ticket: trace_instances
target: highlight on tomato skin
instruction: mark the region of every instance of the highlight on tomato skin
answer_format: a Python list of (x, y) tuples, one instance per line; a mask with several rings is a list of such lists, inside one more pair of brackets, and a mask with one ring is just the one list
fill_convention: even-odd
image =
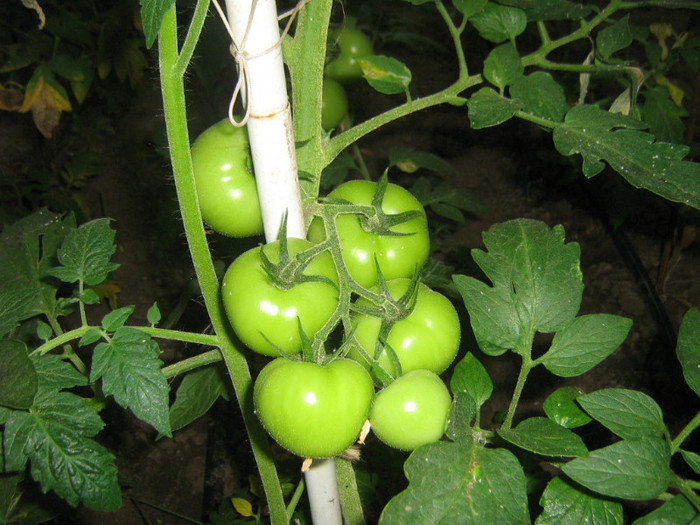
[(374, 390), (373, 383), (367, 371), (353, 360), (338, 358), (325, 365), (282, 358), (278, 358), (265, 365), (255, 382), (253, 397), (256, 412), (264, 428), (281, 446), (294, 454), (302, 457), (321, 458), (337, 456), (355, 443), (367, 418)]
[(376, 394), (371, 407), (369, 419), (373, 432), (379, 440), (391, 447), (408, 451), (439, 440), (445, 432), (452, 403), (451, 397), (446, 385), (438, 375), (426, 370), (415, 370), (400, 377)]
[(223, 235), (233, 237), (248, 237), (263, 234), (263, 223), (256, 182), (254, 175), (247, 131), (245, 127), (236, 127), (227, 119), (223, 119), (205, 130), (194, 142), (191, 149), (192, 162), (198, 201), (203, 220), (211, 229)]

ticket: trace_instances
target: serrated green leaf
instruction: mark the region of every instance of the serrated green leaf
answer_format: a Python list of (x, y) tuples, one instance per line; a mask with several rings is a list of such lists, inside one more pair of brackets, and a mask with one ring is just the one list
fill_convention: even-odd
[(488, 3), (488, 0), (452, 0), (454, 7), (465, 17), (470, 17), (484, 9)]
[(588, 414), (618, 436), (624, 439), (631, 439), (643, 437), (662, 437), (665, 433), (665, 428), (662, 411), (658, 405), (650, 396), (638, 391), (619, 388), (608, 388), (580, 396), (577, 401)]
[(521, 101), (507, 98), (500, 95), (491, 88), (483, 87), (471, 96), (467, 102), (469, 117), (472, 129), (481, 129), (498, 125), (512, 118), (517, 112), (521, 110), (523, 105)]
[(51, 315), (56, 310), (56, 288), (48, 277), (48, 269), (54, 265), (57, 248), (68, 232), (75, 227), (74, 217), (70, 215), (62, 220), (57, 215), (42, 209), (6, 227), (0, 235), (0, 335), (7, 333), (21, 321), (43, 313)]
[(15, 409), (27, 409), (31, 406), (38, 387), (38, 381), (36, 372), (27, 352), (26, 346), (22, 341), (4, 339), (0, 341), (0, 405)]
[(498, 44), (518, 36), (525, 30), (527, 23), (527, 16), (524, 10), (514, 7), (501, 5), (489, 2), (484, 9), (481, 10), (469, 19), (470, 23), (476, 28), (482, 38), (494, 43)]
[(564, 123), (556, 126), (553, 133), (554, 145), (561, 155), (569, 156), (579, 152), (583, 158), (583, 174), (589, 178), (603, 171), (605, 161), (634, 187), (646, 189), (666, 199), (700, 209), (700, 164), (681, 160), (688, 153), (688, 146), (655, 141), (653, 135), (638, 130), (648, 127), (644, 123), (624, 115), (610, 113), (591, 105), (573, 106), (566, 115)]
[(581, 457), (588, 454), (588, 450), (581, 438), (573, 432), (547, 418), (539, 417), (533, 417), (522, 421), (516, 428), (496, 431), (499, 436), (510, 443), (523, 449), (540, 455), (558, 457)]
[(588, 457), (576, 459), (562, 466), (563, 472), (576, 482), (593, 491), (606, 496), (634, 500), (653, 499), (666, 490), (672, 478), (673, 474), (669, 467), (670, 451), (667, 441), (660, 439), (645, 437), (638, 439), (621, 441), (614, 444), (591, 452)]
[(577, 317), (556, 333), (549, 350), (538, 360), (552, 373), (561, 377), (573, 377), (584, 373), (591, 369), (610, 355), (626, 338), (632, 325), (632, 320), (611, 314), (590, 314)]
[(590, 523), (598, 525), (623, 525), (623, 512), (622, 505), (618, 502), (596, 497), (589, 492), (580, 490), (561, 477), (555, 477), (548, 484), (540, 499), (540, 504), (544, 509), (535, 521), (535, 525), (579, 525), (583, 523)]
[(48, 354), (43, 356), (35, 355), (30, 356), (37, 374), (39, 388), (56, 391), (77, 386), (87, 385), (87, 378), (77, 371), (73, 365), (66, 361), (62, 360), (60, 356), (52, 354)]
[(481, 525), (489, 523), (504, 525), (526, 524), (530, 523), (527, 505), (526, 481), (521, 465), (513, 454), (502, 448), (488, 449), (467, 440), (461, 440), (456, 442), (439, 442), (420, 447), (413, 452), (404, 465), (404, 469), (409, 482), (408, 488), (393, 498), (384, 509), (379, 523), (383, 525), (428, 525), (442, 523), (454, 525)]
[(171, 436), (168, 404), (169, 386), (161, 370), (163, 363), (158, 357), (160, 352), (157, 343), (142, 331), (131, 327), (122, 327), (116, 331), (110, 342), (102, 342), (95, 347), (90, 378), (91, 383), (102, 378), (102, 387), (105, 394), (114, 396), (115, 401), (121, 406), (129, 409), (140, 419), (150, 424), (163, 435)]
[(579, 20), (585, 17), (593, 11), (594, 6), (587, 4), (583, 4), (572, 2), (568, 0), (539, 0), (532, 6), (526, 8), (526, 13), (529, 21), (562, 20)]
[(658, 508), (645, 516), (634, 521), (632, 525), (690, 525), (697, 524), (698, 513), (691, 503), (682, 495), (678, 494), (665, 502)]
[(407, 90), (412, 78), (410, 70), (400, 61), (392, 57), (377, 55), (372, 55), (356, 59), (361, 68), (363, 76), (370, 86), (380, 93), (389, 95), (403, 93)]
[(175, 400), (169, 412), (171, 430), (175, 431), (186, 426), (206, 413), (220, 396), (228, 401), (231, 397), (230, 386), (230, 380), (220, 365), (214, 364), (191, 371), (184, 377), (177, 391)]
[(450, 389), (455, 394), (461, 391), (468, 392), (475, 402), (478, 408), (482, 405), (490, 398), (493, 391), (493, 383), (486, 369), (483, 365), (471, 352), (467, 352), (464, 358), (459, 361), (455, 367), (450, 382)]
[(633, 40), (633, 36), (629, 26), (629, 13), (621, 19), (601, 30), (596, 36), (596, 42), (597, 50), (603, 58), (607, 59), (616, 52), (629, 46)]
[(578, 312), (583, 290), (582, 276), (579, 268), (580, 250), (577, 242), (565, 244), (563, 228), (558, 226), (551, 229), (542, 222), (526, 219), (519, 219), (492, 226), (483, 236), (487, 252), (472, 249), (472, 257), (492, 283), (492, 287), (471, 277), (457, 276), (453, 278), (468, 310), (473, 331), (480, 348), (489, 355), (498, 355), (510, 349), (519, 353), (530, 351), (530, 335), (536, 331), (555, 332), (570, 322)]
[(566, 428), (576, 428), (584, 425), (591, 421), (591, 417), (582, 410), (575, 400), (584, 393), (580, 388), (570, 386), (566, 386), (557, 389), (544, 400), (543, 405), (543, 409), (548, 418), (560, 425)]
[(158, 35), (164, 17), (168, 10), (174, 6), (176, 0), (140, 0), (141, 10), (141, 16), (144, 34), (146, 41), (147, 48), (150, 49)]
[(41, 484), (44, 491), (53, 490), (74, 507), (81, 502), (97, 510), (114, 511), (121, 506), (121, 496), (116, 470), (113, 464), (114, 457), (89, 437), (93, 436), (103, 428), (103, 422), (95, 412), (88, 408), (81, 398), (69, 392), (56, 392), (50, 389), (39, 389), (31, 411), (12, 411), (5, 424), (6, 462), (7, 470), (21, 470), (28, 459), (31, 463), (32, 477)]
[(115, 270), (119, 265), (108, 262), (116, 249), (114, 242), (115, 231), (109, 227), (110, 219), (105, 218), (94, 220), (83, 224), (76, 230), (71, 231), (66, 237), (58, 252), (58, 259), (62, 266), (50, 269), (50, 274), (68, 283), (80, 281), (87, 285), (96, 285), (103, 281), (111, 271)]
[(684, 377), (687, 383), (694, 392), (700, 396), (700, 310), (696, 308), (691, 308), (684, 316), (679, 329), (676, 351), (677, 357), (682, 367)]
[(563, 87), (547, 72), (539, 71), (519, 78), (509, 87), (511, 97), (522, 103), (522, 111), (543, 118), (556, 122), (562, 122), (568, 108)]
[(132, 305), (131, 306), (123, 307), (113, 311), (105, 315), (102, 320), (101, 323), (103, 329), (108, 332), (113, 332), (122, 327), (126, 321), (131, 315), (136, 307)]
[(502, 91), (507, 86), (512, 84), (522, 77), (524, 70), (520, 56), (512, 43), (508, 42), (491, 50), (484, 61), (483, 74), (486, 79)]

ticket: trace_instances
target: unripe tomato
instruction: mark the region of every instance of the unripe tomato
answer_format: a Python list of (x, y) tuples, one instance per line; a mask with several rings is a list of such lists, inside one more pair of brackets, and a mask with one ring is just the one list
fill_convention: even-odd
[[(222, 286), (222, 298), (227, 316), (237, 336), (253, 351), (267, 356), (280, 356), (275, 346), (288, 355), (301, 351), (302, 346), (297, 317), (305, 333), (311, 338), (329, 320), (338, 305), (338, 277), (331, 255), (326, 251), (315, 257), (304, 270), (303, 275), (324, 277), (332, 282), (312, 281), (298, 283), (287, 289), (276, 286), (263, 267), (260, 255), (261, 248), (272, 263), (279, 262), (279, 240), (266, 245), (248, 250), (235, 259), (224, 275)], [(290, 257), (314, 245), (306, 240), (290, 238), (287, 242)]]
[(452, 401), (448, 389), (438, 375), (425, 370), (415, 370), (404, 375), (376, 394), (370, 410), (369, 418), (374, 434), (383, 442), (392, 447), (403, 450), (412, 450), (422, 445), (439, 440), (445, 432)]
[[(418, 288), (414, 308), (408, 316), (394, 323), (385, 341), (396, 354), (404, 374), (414, 370), (423, 369), (438, 373), (444, 371), (454, 360), (458, 352), (461, 334), (459, 317), (452, 303), (444, 296), (421, 283)], [(382, 322), (381, 318), (355, 313), (352, 319), (353, 333), (355, 338), (369, 356), (374, 356)], [(410, 279), (398, 279), (386, 282), (391, 295), (394, 299), (398, 299), (409, 289)], [(395, 376), (396, 372), (387, 352), (384, 348), (378, 358), (378, 364), (390, 375)], [(369, 367), (369, 364), (357, 350), (351, 349), (347, 356)], [(362, 298), (357, 301), (358, 305), (367, 306), (371, 303)]]
[(228, 119), (224, 119), (204, 131), (194, 142), (191, 151), (198, 201), (203, 219), (212, 229), (221, 234), (234, 237), (243, 237), (259, 235), (263, 232), (263, 224), (256, 183), (253, 173), (247, 130), (233, 126)]
[(339, 55), (326, 65), (325, 75), (343, 84), (351, 84), (362, 78), (362, 71), (357, 59), (365, 57), (374, 54), (374, 50), (370, 39), (363, 33), (359, 30), (354, 28), (344, 27), (331, 33), (331, 40), (335, 42), (339, 50)]
[(348, 111), (348, 103), (347, 94), (341, 84), (334, 80), (330, 79), (324, 79), (323, 83), (322, 98), (322, 126), (324, 130), (329, 131), (337, 127), (342, 121)]
[[(352, 278), (363, 287), (368, 288), (376, 284), (378, 279), (375, 261), (375, 256), (386, 280), (404, 277), (410, 277), (423, 266), (429, 256), (430, 242), (424, 208), (416, 198), (407, 190), (397, 185), (389, 183), (386, 189), (381, 208), (386, 215), (394, 215), (409, 211), (415, 211), (420, 214), (416, 217), (392, 227), (389, 231), (405, 235), (386, 235), (369, 232), (364, 229), (359, 218), (352, 214), (341, 214), (336, 219), (336, 226), (346, 267)], [(354, 180), (342, 184), (329, 193), (328, 198), (345, 200), (353, 204), (371, 205), (378, 183), (361, 180)], [(312, 221), (308, 233), (308, 239), (314, 242), (320, 242), (326, 237), (322, 221), (317, 218)]]
[(323, 365), (280, 358), (271, 362), (261, 371), (255, 383), (253, 397), (255, 409), (262, 424), (268, 432), (280, 445), (298, 456), (317, 458), (331, 457), (340, 454), (355, 442), (366, 419), (374, 391), (373, 383), (367, 372), (356, 362), (342, 358)]

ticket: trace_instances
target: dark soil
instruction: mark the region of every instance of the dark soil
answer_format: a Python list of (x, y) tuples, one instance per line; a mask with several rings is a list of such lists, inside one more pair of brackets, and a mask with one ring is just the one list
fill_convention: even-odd
[[(631, 318), (635, 322), (627, 340), (609, 359), (582, 377), (565, 380), (537, 372), (530, 380), (517, 416), (540, 413), (543, 399), (560, 385), (573, 384), (588, 392), (603, 387), (637, 388), (653, 396), (662, 406), (672, 431), (677, 431), (697, 409), (697, 400), (684, 386), (674, 355), (674, 338), (683, 315), (691, 306), (700, 307), (700, 243), (692, 240), (696, 229), (682, 217), (674, 230), (674, 207), (651, 195), (620, 186), (617, 175), (605, 173), (587, 182), (577, 171), (578, 159), (570, 163), (554, 154), (549, 134), (522, 123), (512, 122), (491, 130), (471, 131), (465, 108), (443, 107), (407, 118), (361, 140), (360, 146), (375, 176), (382, 172), (389, 147), (400, 145), (438, 154), (452, 163), (456, 171), (436, 174), (485, 205), (486, 213), (468, 216), (464, 224), (445, 223), (436, 238), (437, 256), (460, 272), (473, 272), (468, 250), (482, 247), (481, 234), (493, 224), (521, 216), (564, 225), (568, 241), (580, 243), (585, 286), (582, 313), (611, 313)], [(168, 161), (152, 147), (162, 112), (155, 73), (149, 80), (153, 86), (138, 92), (129, 111), (114, 127), (83, 129), (80, 141), (103, 157), (102, 170), (86, 190), (94, 214), (113, 217), (119, 248), (114, 258), (121, 266), (112, 276), (121, 289), (118, 305), (137, 305), (132, 323), (146, 323), (146, 311), (156, 300), (165, 315), (173, 308), (192, 273), (189, 256), (180, 228)], [(233, 405), (217, 407), (216, 417), (208, 416), (176, 433), (172, 439), (156, 440), (152, 429), (119, 410), (108, 410), (105, 417), (111, 425), (103, 438), (116, 455), (125, 484), (123, 509), (110, 515), (79, 508), (60, 523), (119, 525), (147, 523), (143, 517), (169, 524), (186, 523), (171, 512), (202, 520), (216, 498), (204, 490), (207, 473), (218, 467), (218, 499), (228, 497), (247, 484), (253, 468), (238, 409)], [(413, 72), (417, 95), (425, 94), (452, 81), (450, 56), (421, 56), (399, 47), (383, 51), (406, 61)], [(484, 422), (507, 405), (517, 374), (518, 360), (508, 356), (492, 358), (480, 354), (467, 334), (461, 351), (474, 351), (486, 365), (494, 380), (496, 394), (485, 409)], [(2, 115), (3, 144), (19, 153), (2, 165), (19, 167), (41, 142), (31, 133), (31, 125), (17, 128), (17, 119)], [(361, 85), (351, 94), (357, 119), (397, 103), (397, 99), (374, 94)], [(203, 306), (191, 301), (181, 326), (193, 330), (207, 329)], [(228, 421), (224, 457), (210, 459), (212, 428), (220, 429), (222, 421)], [(163, 343), (163, 360), (167, 363), (195, 353), (198, 349)], [(193, 129), (201, 129), (218, 118), (207, 108), (193, 114)], [(667, 261), (663, 256), (665, 244), (682, 230), (691, 241), (681, 248), (677, 243)], [(617, 229), (608, 226), (610, 216), (622, 212), (629, 201), (629, 213)], [(618, 190), (627, 197), (610, 209), (605, 197)], [(91, 313), (91, 322), (98, 322), (107, 306)], [(668, 274), (659, 281), (660, 267), (668, 262)], [(396, 177), (409, 184), (412, 177), (396, 173)], [(431, 217), (433, 227), (441, 223), (439, 218)], [(168, 511), (155, 510), (152, 503)]]

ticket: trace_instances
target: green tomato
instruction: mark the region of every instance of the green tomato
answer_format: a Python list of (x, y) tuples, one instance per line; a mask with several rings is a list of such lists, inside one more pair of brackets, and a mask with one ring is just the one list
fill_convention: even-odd
[(437, 441), (443, 436), (446, 428), (452, 401), (448, 389), (438, 375), (426, 370), (415, 370), (404, 375), (376, 394), (370, 410), (369, 418), (374, 434), (383, 442), (391, 447), (403, 450), (412, 450), (422, 445)]
[[(227, 316), (236, 334), (244, 344), (257, 353), (270, 356), (280, 356), (275, 347), (288, 354), (299, 352), (302, 346), (297, 317), (305, 333), (311, 337), (328, 321), (338, 306), (337, 274), (330, 254), (326, 251), (315, 257), (304, 270), (304, 275), (325, 277), (337, 286), (321, 281), (311, 281), (298, 283), (288, 289), (281, 288), (274, 284), (263, 267), (260, 256), (260, 249), (275, 264), (279, 259), (279, 240), (266, 245), (248, 250), (235, 259), (224, 275), (222, 286), (222, 298)], [(291, 238), (287, 240), (290, 256), (314, 246), (310, 241)]]
[[(452, 303), (443, 295), (420, 283), (418, 289), (414, 307), (409, 316), (395, 322), (389, 332), (386, 341), (398, 358), (403, 374), (420, 369), (441, 373), (452, 363), (456, 356), (459, 348), (461, 333), (459, 317)], [(355, 313), (352, 318), (353, 334), (367, 355), (374, 356), (382, 320), (376, 317)], [(387, 282), (389, 292), (394, 299), (398, 299), (409, 289), (410, 279), (403, 278)], [(390, 375), (397, 376), (387, 350), (383, 348), (378, 358), (378, 364)], [(348, 356), (369, 368), (369, 364), (359, 351), (351, 349)], [(372, 303), (361, 298), (357, 300), (357, 305), (368, 306)]]
[(343, 452), (355, 442), (367, 417), (374, 390), (372, 381), (367, 371), (355, 362), (347, 359), (336, 359), (324, 366), (308, 362), (294, 361), (284, 358), (278, 358), (265, 366), (255, 382), (253, 398), (256, 411), (262, 424), (268, 432), (282, 447), (299, 456), (316, 458), (333, 457)]
[(322, 126), (324, 130), (329, 131), (337, 127), (346, 115), (348, 111), (348, 100), (345, 90), (341, 84), (334, 80), (330, 79), (324, 79), (322, 94)]
[(325, 75), (329, 78), (336, 80), (343, 84), (351, 84), (362, 78), (362, 71), (357, 59), (365, 57), (374, 54), (374, 50), (370, 39), (358, 29), (345, 27), (331, 33), (331, 40), (335, 42), (339, 50), (338, 56), (327, 64), (325, 71)]
[(259, 235), (263, 232), (263, 224), (256, 183), (253, 173), (247, 130), (233, 126), (227, 118), (206, 129), (197, 139), (192, 146), (191, 153), (198, 200), (203, 219), (215, 231), (224, 235), (235, 237), (243, 237)]
[[(336, 219), (336, 227), (340, 241), (343, 258), (349, 273), (354, 280), (363, 287), (368, 288), (376, 284), (378, 279), (375, 256), (386, 280), (404, 277), (410, 277), (423, 266), (429, 255), (430, 243), (425, 212), (419, 201), (409, 192), (400, 186), (389, 183), (382, 204), (382, 209), (385, 214), (392, 215), (410, 211), (418, 211), (421, 215), (392, 227), (390, 231), (407, 235), (383, 235), (369, 232), (364, 229), (357, 214), (341, 214)], [(327, 197), (347, 201), (353, 204), (370, 205), (376, 190), (377, 183), (361, 180), (356, 180), (343, 183), (331, 192)], [(315, 217), (309, 228), (308, 239), (314, 242), (320, 242), (326, 238), (322, 220)]]

